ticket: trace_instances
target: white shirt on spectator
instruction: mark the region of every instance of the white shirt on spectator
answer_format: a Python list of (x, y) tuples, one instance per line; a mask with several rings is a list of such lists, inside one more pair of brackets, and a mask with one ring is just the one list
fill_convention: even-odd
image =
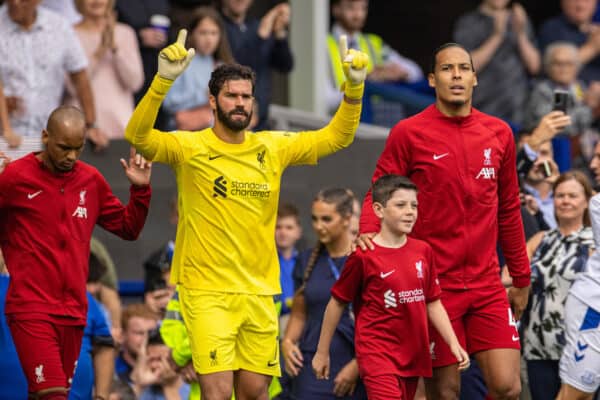
[(41, 6), (53, 11), (64, 17), (70, 23), (68, 24), (74, 25), (81, 21), (82, 17), (75, 7), (74, 0), (43, 0), (40, 4)]
[[(15, 96), (21, 98), (24, 111), (13, 113), (10, 119), (13, 130), (24, 137), (41, 137), (41, 131), (45, 128), (50, 112), (61, 104), (67, 74), (81, 71), (87, 67), (87, 60), (78, 38), (69, 23), (62, 16), (38, 6), (36, 20), (29, 30), (25, 31), (8, 16), (7, 8), (5, 4), (0, 9), (0, 78), (3, 83), (5, 96)], [(41, 150), (41, 140), (37, 149), (33, 148), (28, 150), (33, 151)]]

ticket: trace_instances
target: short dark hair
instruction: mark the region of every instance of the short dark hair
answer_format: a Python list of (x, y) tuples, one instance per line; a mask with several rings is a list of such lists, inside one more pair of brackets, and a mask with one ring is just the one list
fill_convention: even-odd
[(107, 266), (103, 263), (97, 255), (90, 251), (89, 262), (87, 283), (95, 283), (100, 282), (101, 278), (105, 274), (107, 270)]
[(148, 332), (148, 339), (147, 344), (148, 346), (153, 345), (165, 345), (165, 343), (160, 332), (160, 331), (159, 327), (156, 327)]
[(450, 42), (443, 44), (434, 50), (430, 62), (430, 73), (435, 73), (436, 61), (437, 55), (442, 51), (448, 48), (456, 47), (462, 49), (469, 55), (469, 59), (471, 64), (472, 71), (475, 71), (473, 62), (471, 54), (468, 49), (466, 49), (463, 45), (453, 42)]
[(299, 225), (300, 223), (300, 213), (298, 209), (294, 204), (286, 202), (283, 202), (279, 205), (277, 213), (277, 218), (293, 217)]
[(249, 67), (233, 63), (226, 63), (219, 66), (213, 70), (208, 86), (209, 86), (209, 92), (212, 96), (217, 97), (225, 82), (232, 80), (247, 80), (251, 82), (252, 86), (252, 94), (254, 94), (256, 78), (254, 71)]
[(401, 189), (411, 190), (418, 192), (417, 186), (407, 177), (393, 174), (388, 174), (377, 179), (371, 188), (372, 201), (385, 205), (392, 196), (395, 191)]

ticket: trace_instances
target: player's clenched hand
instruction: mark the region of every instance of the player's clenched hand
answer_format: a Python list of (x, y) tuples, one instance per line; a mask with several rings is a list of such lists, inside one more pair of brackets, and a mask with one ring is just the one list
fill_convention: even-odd
[(312, 360), (312, 364), (313, 370), (317, 379), (329, 379), (330, 365), (330, 358), (329, 354), (323, 354), (317, 351), (314, 356)]
[(527, 305), (528, 300), (529, 296), (530, 286), (521, 288), (511, 287), (508, 291), (508, 297), (513, 313), (514, 318), (518, 321), (521, 317)]
[(151, 173), (151, 162), (145, 160), (140, 154), (136, 154), (135, 148), (131, 146), (129, 160), (128, 164), (124, 159), (120, 159), (120, 162), (124, 170), (127, 177), (132, 185), (139, 186), (144, 186), (149, 185)]
[(192, 48), (186, 50), (185, 47), (187, 32), (185, 29), (179, 31), (176, 42), (161, 50), (158, 62), (158, 74), (162, 77), (171, 80), (175, 80), (187, 67), (195, 55), (195, 50)]
[(336, 396), (341, 397), (353, 394), (355, 389), (357, 380), (359, 375), (358, 366), (356, 359), (353, 359), (343, 367), (334, 379), (334, 387), (333, 391)]
[(342, 35), (339, 42), (340, 56), (342, 62), (342, 66), (346, 79), (346, 81), (342, 87), (347, 97), (354, 99), (360, 99), (362, 96), (364, 85), (363, 85), (367, 75), (367, 69), (369, 61), (368, 55), (360, 51), (353, 49), (348, 49), (346, 36)]

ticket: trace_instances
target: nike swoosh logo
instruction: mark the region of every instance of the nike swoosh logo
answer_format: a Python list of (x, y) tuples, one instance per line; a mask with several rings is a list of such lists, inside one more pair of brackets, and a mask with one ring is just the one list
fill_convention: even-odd
[(517, 335), (512, 335), (512, 341), (519, 341), (519, 336)]
[(395, 269), (385, 273), (383, 272), (380, 273), (380, 277), (383, 279), (384, 279), (390, 275), (395, 272)]
[(44, 191), (40, 190), (34, 193), (29, 193), (27, 196), (29, 200), (30, 200), (34, 198), (43, 192)]
[(279, 363), (276, 361), (270, 361), (267, 363), (268, 367), (272, 367), (277, 365)]
[(208, 160), (211, 161), (218, 158), (223, 157), (223, 155), (221, 154), (217, 154), (219, 155), (210, 156), (209, 154)]
[(438, 160), (448, 155), (449, 155), (448, 151), (447, 153), (445, 153), (438, 155), (437, 154), (433, 154), (433, 158), (434, 160)]

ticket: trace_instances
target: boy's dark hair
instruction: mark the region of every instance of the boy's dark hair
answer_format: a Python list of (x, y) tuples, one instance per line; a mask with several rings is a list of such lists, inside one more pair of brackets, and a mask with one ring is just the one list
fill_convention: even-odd
[(300, 214), (298, 209), (294, 204), (286, 202), (283, 202), (279, 205), (277, 213), (277, 218), (293, 217), (299, 225), (300, 223)]
[(136, 396), (133, 390), (130, 385), (126, 382), (118, 378), (114, 378), (112, 382), (110, 390), (110, 394), (117, 394), (120, 400), (136, 400)]
[(252, 86), (252, 94), (254, 94), (256, 77), (254, 71), (249, 67), (233, 63), (227, 63), (219, 66), (213, 70), (208, 86), (209, 86), (209, 91), (212, 96), (217, 97), (225, 82), (231, 80), (247, 80), (251, 82)]
[(395, 191), (399, 189), (413, 190), (418, 193), (417, 186), (408, 178), (404, 176), (390, 174), (382, 176), (373, 184), (371, 189), (372, 201), (385, 205), (392, 196)]
[(442, 51), (448, 48), (456, 47), (464, 50), (469, 56), (470, 63), (471, 65), (472, 71), (475, 71), (473, 62), (471, 54), (463, 45), (452, 42), (443, 44), (435, 49), (432, 55), (430, 62), (430, 68), (429, 73), (435, 73), (435, 69), (437, 60), (437, 55)]
[(90, 252), (88, 274), (87, 283), (95, 283), (99, 282), (101, 278), (107, 271), (107, 267), (94, 253)]
[(165, 343), (161, 335), (160, 330), (158, 327), (153, 329), (148, 332), (148, 338), (147, 345), (164, 345)]

